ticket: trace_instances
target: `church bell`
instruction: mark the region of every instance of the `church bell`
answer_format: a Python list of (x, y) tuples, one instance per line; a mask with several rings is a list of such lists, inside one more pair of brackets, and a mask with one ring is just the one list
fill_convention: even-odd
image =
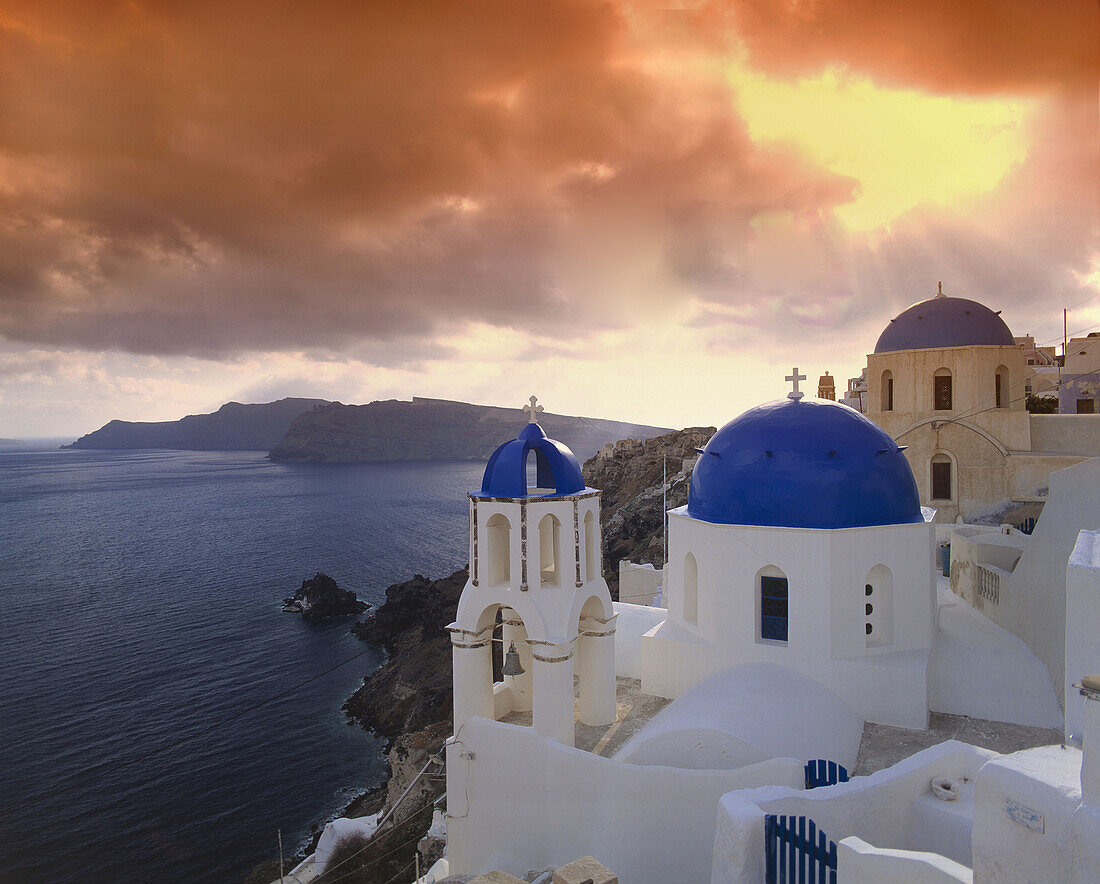
[(502, 672), (504, 676), (515, 676), (523, 674), (525, 671), (520, 662), (519, 655), (514, 642), (511, 642), (503, 663)]

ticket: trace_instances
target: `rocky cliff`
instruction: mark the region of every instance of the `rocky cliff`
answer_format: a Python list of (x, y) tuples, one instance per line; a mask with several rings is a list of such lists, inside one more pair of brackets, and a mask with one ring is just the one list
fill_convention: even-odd
[[(525, 423), (521, 408), (505, 408), (434, 399), (415, 398), (411, 401), (387, 400), (358, 406), (335, 403), (302, 414), (295, 420), (280, 443), (271, 449), (270, 459), (287, 462), (366, 462), (370, 461), (486, 459), (499, 444), (515, 436)], [(593, 454), (611, 440), (626, 438), (645, 439), (666, 431), (662, 428), (598, 419), (542, 413), (540, 423), (547, 434), (569, 446), (580, 460)]]
[(269, 450), (280, 442), (295, 419), (304, 412), (327, 403), (322, 399), (286, 398), (275, 402), (260, 404), (227, 403), (212, 414), (189, 415), (177, 421), (153, 422), (134, 422), (115, 420), (63, 447), (73, 449), (165, 449), (188, 450)]
[(604, 574), (613, 598), (618, 598), (618, 562), (623, 559), (662, 567), (664, 560), (664, 507), (671, 509), (686, 504), (691, 467), (697, 455), (696, 448), (702, 448), (714, 433), (714, 428), (695, 427), (668, 433), (642, 441), (625, 440), (607, 446), (582, 465), (587, 486), (601, 489), (601, 525)]

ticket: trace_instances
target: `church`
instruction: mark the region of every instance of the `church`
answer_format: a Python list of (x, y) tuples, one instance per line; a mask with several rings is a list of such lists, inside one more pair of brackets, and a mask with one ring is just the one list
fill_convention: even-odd
[(1036, 375), (1036, 367), (1028, 364), (1027, 353), (998, 312), (972, 299), (944, 295), (941, 285), (937, 295), (910, 306), (888, 322), (867, 359), (865, 413), (905, 448), (924, 505), (936, 508), (938, 522), (969, 521), (993, 515), (1014, 523), (1034, 514), (1044, 501), (1051, 473), (1100, 454), (1100, 422), (1091, 414), (1031, 414), (1026, 410), (1027, 394)]
[[(587, 487), (576, 457), (542, 430), (533, 396), (526, 425), (488, 458), (481, 486), (468, 494), (470, 571), (453, 623), (454, 735), (446, 744), (447, 855), (428, 878), (556, 867), (590, 854), (626, 881), (771, 882), (786, 844), (848, 881), (1000, 881), (996, 869), (1059, 869), (1065, 880), (1088, 881), (1100, 867), (1100, 785), (1100, 709), (1100, 675), (1056, 692), (1048, 670), (1029, 646), (960, 599), (937, 569), (936, 544), (969, 504), (1003, 493), (1012, 501), (1060, 464), (1077, 479), (1058, 483), (1059, 511), (1077, 511), (1096, 483), (1098, 461), (1052, 453), (1028, 458), (1039, 432), (1013, 391), (1025, 376), (1021, 352), (1001, 318), (975, 301), (938, 296), (906, 310), (885, 329), (868, 364), (873, 407), (867, 415), (831, 399), (806, 400), (795, 368), (787, 397), (749, 409), (726, 424), (697, 453), (686, 506), (669, 511), (663, 607), (613, 602), (602, 574), (599, 490)], [(1062, 744), (1006, 755), (943, 737), (894, 765), (851, 777), (870, 726), (925, 733), (934, 711), (1061, 730), (1073, 718)], [(1067, 681), (1100, 666), (1100, 532), (1080, 531), (1066, 577), (1076, 612), (1066, 626)]]

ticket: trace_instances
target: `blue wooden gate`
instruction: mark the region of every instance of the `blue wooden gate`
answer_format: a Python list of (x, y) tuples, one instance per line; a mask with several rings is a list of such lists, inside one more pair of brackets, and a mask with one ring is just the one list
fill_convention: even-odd
[(837, 884), (837, 853), (836, 844), (828, 839), (824, 832), (819, 830), (813, 820), (803, 816), (765, 815), (765, 879), (767, 884)]
[(849, 781), (849, 774), (846, 768), (832, 761), (821, 759), (809, 760), (805, 766), (805, 789), (811, 789), (823, 786), (828, 786)]

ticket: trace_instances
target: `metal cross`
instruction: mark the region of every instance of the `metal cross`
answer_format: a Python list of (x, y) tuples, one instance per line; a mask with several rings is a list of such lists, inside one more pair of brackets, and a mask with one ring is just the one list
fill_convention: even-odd
[(539, 405), (536, 405), (537, 397), (533, 395), (529, 398), (530, 405), (524, 407), (523, 410), (529, 412), (529, 423), (538, 423), (538, 414), (541, 414), (544, 410), (543, 406)]
[(793, 383), (793, 391), (788, 393), (787, 398), (795, 400), (799, 400), (805, 396), (803, 392), (799, 391), (799, 381), (806, 380), (808, 376), (800, 374), (798, 368), (794, 367), (792, 370), (792, 375), (785, 377), (785, 380)]

